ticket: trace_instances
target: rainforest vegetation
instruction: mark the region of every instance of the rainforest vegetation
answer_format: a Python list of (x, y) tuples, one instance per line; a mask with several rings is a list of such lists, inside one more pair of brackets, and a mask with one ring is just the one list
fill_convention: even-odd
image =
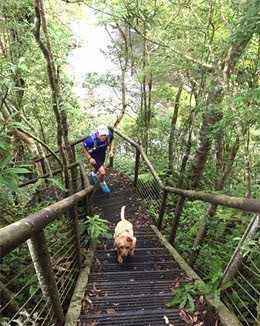
[[(28, 204), (33, 196), (47, 187), (69, 192), (70, 187), (69, 164), (73, 162), (73, 155), (69, 143), (84, 137), (99, 124), (106, 124), (116, 128), (142, 146), (145, 153), (164, 182), (173, 187), (247, 198), (260, 198), (260, 0), (254, 0), (92, 0), (4, 0), (0, 4), (0, 225), (4, 227), (43, 207), (44, 203)], [(203, 235), (204, 245), (196, 244), (201, 250), (196, 266), (202, 277), (215, 277), (224, 267), (253, 215), (192, 200), (184, 205), (184, 199), (171, 196), (169, 202), (162, 231), (168, 236), (171, 231), (170, 223), (175, 213), (181, 216), (179, 228), (175, 242), (177, 249), (188, 260), (190, 249), (199, 230)], [(79, 98), (75, 91), (76, 82), (71, 71), (71, 53), (84, 47), (88, 54), (88, 42), (83, 42), (85, 31), (75, 32), (75, 26), (91, 22), (106, 35), (107, 45), (98, 44), (104, 57), (110, 63), (106, 70), (89, 70), (79, 84), (84, 95)], [(129, 160), (129, 149), (116, 137), (114, 167), (129, 176), (133, 176), (134, 161)], [(19, 188), (19, 183), (46, 173), (37, 158), (57, 151), (49, 160), (46, 170), (51, 173), (47, 181), (41, 180), (27, 187)], [(244, 247), (245, 255), (258, 255), (257, 264), (260, 269), (259, 244), (257, 238)], [(140, 179), (145, 183), (154, 183), (146, 169), (140, 169)], [(62, 178), (53, 176), (52, 172), (62, 165)], [(88, 65), (99, 65), (94, 56), (85, 60)], [(149, 200), (147, 206), (152, 216), (158, 213)], [(84, 156), (79, 146), (77, 156), (86, 164)], [(74, 59), (73, 66), (85, 64)], [(91, 33), (95, 39), (95, 28)]]

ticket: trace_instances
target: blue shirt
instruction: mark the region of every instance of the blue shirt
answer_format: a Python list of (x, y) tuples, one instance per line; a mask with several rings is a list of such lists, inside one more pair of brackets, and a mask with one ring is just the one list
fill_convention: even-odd
[(109, 134), (106, 140), (105, 141), (101, 141), (98, 137), (98, 136), (97, 132), (94, 132), (89, 135), (83, 142), (84, 146), (88, 151), (91, 155), (91, 156), (97, 154), (105, 154), (107, 146), (110, 144), (113, 139), (113, 134), (109, 129)]

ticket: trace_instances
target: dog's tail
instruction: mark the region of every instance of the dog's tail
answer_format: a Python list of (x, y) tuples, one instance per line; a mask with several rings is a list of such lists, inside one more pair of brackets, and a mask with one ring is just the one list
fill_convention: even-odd
[(125, 210), (126, 206), (122, 206), (121, 211), (121, 220), (124, 220), (125, 218)]

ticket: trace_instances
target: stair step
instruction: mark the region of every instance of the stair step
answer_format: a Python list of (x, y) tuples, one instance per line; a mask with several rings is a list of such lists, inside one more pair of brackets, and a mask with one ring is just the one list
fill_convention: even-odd
[(113, 314), (109, 313), (101, 314), (97, 314), (91, 315), (87, 317), (84, 315), (80, 315), (80, 320), (77, 326), (85, 326), (90, 325), (96, 321), (96, 325), (105, 326), (117, 325), (120, 326), (128, 326), (132, 325), (139, 326), (145, 325), (146, 326), (164, 326), (166, 325), (164, 316), (167, 316), (169, 322), (175, 326), (186, 325), (186, 323), (181, 319), (177, 310), (169, 309), (162, 309), (157, 311), (153, 309), (150, 310), (140, 311), (131, 312), (133, 311), (125, 312), (120, 312)]
[[(108, 193), (94, 194), (93, 198), (93, 202), (94, 201), (98, 203), (102, 202), (104, 200), (110, 200), (111, 198), (115, 198), (122, 197), (122, 190), (118, 189), (119, 190), (115, 190), (112, 192)], [(129, 199), (135, 199), (133, 200), (141, 201), (140, 197), (135, 193), (133, 192), (129, 192)]]
[(178, 264), (173, 261), (169, 261), (171, 262), (157, 262), (137, 263), (129, 263), (125, 264), (113, 263), (101, 264), (95, 263), (91, 271), (96, 272), (111, 272), (130, 271), (138, 271), (159, 270), (171, 270), (176, 269), (178, 268)]
[[(134, 257), (140, 255), (154, 256), (157, 255), (165, 255), (168, 253), (167, 249), (166, 249), (162, 247), (154, 247), (150, 248), (136, 248), (135, 250), (135, 254), (133, 257)], [(102, 257), (109, 257), (112, 255), (116, 255), (116, 251), (112, 249), (110, 250), (97, 250), (95, 255), (97, 258)], [(129, 257), (127, 258), (133, 258), (131, 257)]]
[(90, 274), (89, 281), (92, 282), (100, 282), (104, 281), (117, 282), (121, 283), (124, 282), (132, 282), (146, 280), (148, 279), (152, 281), (163, 280), (173, 280), (177, 278), (180, 273), (180, 269), (176, 269), (172, 270), (161, 270), (139, 271), (113, 272), (95, 273)]
[[(91, 294), (91, 290), (95, 287), (99, 291), (96, 296), (94, 294), (94, 298), (109, 297), (115, 297), (125, 295), (123, 296), (143, 295), (148, 296), (156, 294), (160, 295), (170, 293), (171, 289), (175, 287), (177, 281), (181, 284), (184, 282), (175, 279), (170, 281), (162, 280), (153, 281), (149, 280), (140, 281), (124, 283), (117, 283), (109, 281), (105, 282), (103, 281), (96, 283), (89, 283), (87, 287), (86, 292)], [(91, 300), (94, 299), (92, 295)]]
[[(126, 203), (128, 209), (133, 208), (137, 209), (136, 210), (142, 206), (140, 205), (133, 200), (132, 202), (130, 201), (126, 201), (127, 199), (123, 200), (125, 199), (120, 198), (120, 200), (119, 200), (115, 198), (114, 200), (108, 200), (104, 201), (98, 205), (99, 209), (105, 209), (113, 207), (111, 208), (118, 210), (120, 216), (121, 208), (122, 206), (126, 206)], [(126, 219), (127, 217), (127, 210), (126, 211)], [(109, 213), (110, 212), (107, 212), (107, 216)]]
[[(148, 256), (144, 254), (142, 256), (141, 254), (137, 256), (136, 254), (132, 257), (128, 257), (124, 258), (123, 264), (133, 263), (144, 262), (162, 262), (173, 261), (172, 257), (169, 256), (164, 254), (165, 255), (152, 256)], [(114, 254), (113, 254), (110, 256), (105, 256), (97, 258), (96, 256), (96, 259), (98, 259), (100, 263), (105, 264), (113, 262), (116, 262), (117, 260), (116, 252), (114, 250)]]
[[(151, 302), (157, 302), (157, 300), (160, 300), (160, 302), (166, 303), (173, 298), (173, 294), (171, 291), (160, 293), (153, 294), (148, 297), (142, 294), (134, 294), (129, 296), (129, 295), (124, 294), (124, 291), (122, 291), (121, 295), (115, 296), (97, 297), (92, 297), (87, 299), (83, 299), (89, 304), (94, 303), (96, 303), (94, 304), (100, 307), (105, 307), (113, 305), (116, 307), (120, 307), (122, 308), (126, 306), (133, 305), (133, 306), (137, 304), (138, 303), (137, 301), (144, 303), (146, 302), (150, 303)], [(127, 301), (126, 299), (127, 296)]]
[[(151, 248), (153, 246), (160, 245), (159, 241), (157, 240), (152, 241), (152, 240), (139, 239), (137, 240), (136, 249), (142, 249)], [(109, 241), (105, 244), (101, 244), (98, 246), (98, 250), (104, 249), (105, 248), (107, 250), (112, 249), (110, 250), (114, 249), (114, 241)]]

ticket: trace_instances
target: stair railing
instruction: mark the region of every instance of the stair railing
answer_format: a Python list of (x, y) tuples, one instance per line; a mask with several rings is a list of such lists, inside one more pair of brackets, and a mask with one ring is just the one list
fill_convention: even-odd
[[(118, 137), (119, 142), (116, 147), (117, 152), (113, 163), (116, 169), (129, 175), (154, 219), (159, 231), (165, 226), (170, 234), (170, 241), (180, 252), (196, 270), (200, 272), (201, 276), (207, 276), (211, 270), (207, 269), (210, 262), (214, 262), (214, 248), (225, 248), (222, 252), (221, 263), (225, 267), (222, 282), (232, 279), (235, 283), (231, 288), (235, 296), (231, 295), (230, 288), (226, 290), (223, 297), (227, 305), (239, 316), (241, 321), (250, 326), (260, 318), (259, 288), (260, 268), (255, 262), (260, 260), (260, 254), (255, 252), (245, 257), (241, 252), (248, 241), (254, 241), (259, 225), (260, 200), (222, 195), (206, 192), (180, 189), (168, 185), (164, 185), (144, 151), (142, 147), (134, 141), (116, 129), (111, 128)], [(212, 239), (204, 234), (205, 230), (199, 230), (192, 245), (193, 232), (191, 232), (194, 222), (193, 218), (188, 225), (183, 224), (179, 213), (188, 206), (189, 209), (189, 201), (197, 201), (203, 205), (208, 203), (212, 205), (218, 205), (223, 208), (235, 209), (239, 212), (245, 212), (251, 215), (251, 219), (247, 224), (247, 228), (241, 231), (241, 241), (237, 246), (233, 245), (233, 249), (227, 250), (225, 244), (229, 241), (230, 248), (230, 242), (228, 236)], [(77, 147), (85, 138), (76, 141), (71, 144), (75, 159), (85, 160), (82, 148)], [(204, 247), (212, 251), (211, 257), (205, 256)], [(212, 221), (205, 215), (205, 224)], [(203, 270), (200, 268), (203, 263)], [(252, 212), (257, 214), (252, 216)], [(252, 323), (247, 321), (252, 319)], [(120, 160), (116, 159), (120, 156)], [(177, 204), (176, 207), (172, 203)], [(253, 298), (253, 306), (251, 303)]]
[[(259, 260), (260, 262), (259, 243), (258, 249), (245, 256), (243, 251), (247, 244), (255, 242), (256, 246), (258, 240), (255, 238), (260, 226), (259, 218), (260, 210), (260, 200), (256, 199), (243, 198), (191, 190), (186, 190), (164, 185), (141, 146), (131, 139), (115, 129), (115, 134), (131, 148), (116, 155), (114, 161), (115, 168), (125, 172), (124, 167), (120, 166), (120, 162), (116, 161), (119, 156), (121, 161), (125, 155), (127, 164), (134, 160), (132, 172), (130, 176), (150, 212), (154, 217), (158, 229), (162, 229), (164, 221), (165, 215), (167, 215), (167, 223), (166, 227), (170, 234), (170, 242), (185, 256), (185, 250), (182, 252), (184, 246), (180, 240), (185, 237), (189, 239), (190, 248), (186, 252), (186, 258), (203, 277), (207, 276), (212, 270), (205, 273), (201, 270), (201, 264), (206, 270), (205, 261), (210, 258), (205, 256), (203, 245), (210, 249), (216, 245), (222, 249), (223, 257), (221, 262), (224, 267), (222, 279), (219, 280), (222, 285), (226, 282), (231, 280), (235, 283), (224, 291), (222, 297), (228, 307), (238, 315), (241, 321), (250, 326), (258, 322), (260, 317), (260, 286), (259, 288), (260, 273)], [(190, 225), (184, 225), (185, 229), (181, 231), (179, 229), (181, 220), (178, 212), (185, 204), (186, 200), (189, 205), (189, 200), (216, 205), (226, 208), (235, 209), (239, 212), (250, 214), (248, 222), (241, 234), (241, 240), (237, 246), (233, 245), (233, 250), (228, 251), (225, 246), (226, 238), (221, 238), (213, 241), (213, 246), (209, 237), (202, 238), (197, 247), (191, 242), (192, 238), (189, 233), (194, 223), (191, 218)], [(171, 207), (172, 203), (177, 203), (177, 207)], [(211, 254), (214, 260), (214, 249)], [(201, 234), (197, 234), (196, 238), (201, 237)]]
[[(12, 325), (15, 320), (17, 324), (53, 325), (64, 325), (66, 309), (74, 289), (77, 278), (82, 266), (82, 251), (87, 245), (88, 240), (83, 224), (79, 222), (78, 214), (83, 213), (90, 216), (92, 208), (90, 199), (94, 188), (90, 185), (83, 166), (81, 162), (76, 162), (69, 167), (78, 169), (81, 177), (80, 189), (75, 193), (24, 218), (1, 229), (0, 232), (1, 272), (2, 276), (0, 281), (1, 303), (0, 311), (1, 321), (6, 325)], [(28, 185), (30, 181), (22, 183), (21, 187)], [(34, 178), (31, 183), (37, 182)], [(61, 173), (56, 170), (55, 174)], [(9, 279), (3, 278), (7, 275)], [(41, 178), (49, 177), (46, 175)]]

